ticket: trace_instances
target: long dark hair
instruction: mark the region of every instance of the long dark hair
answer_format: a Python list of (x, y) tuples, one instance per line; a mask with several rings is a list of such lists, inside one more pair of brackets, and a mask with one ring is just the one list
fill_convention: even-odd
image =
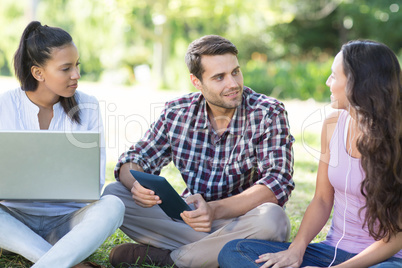
[(365, 206), (366, 210), (364, 224), (368, 227), (370, 235), (377, 240), (385, 238), (389, 239), (401, 231), (402, 207), (402, 158), (401, 154), (402, 138), (402, 94), (401, 69), (397, 57), (386, 45), (372, 41), (352, 41), (342, 46), (344, 72), (348, 79), (346, 93), (350, 104), (356, 111), (358, 126), (362, 133), (357, 140), (357, 147), (361, 155), (361, 164), (366, 176), (361, 185), (361, 191), (366, 200)]
[[(72, 38), (69, 33), (60, 28), (54, 27), (50, 27), (46, 25), (42, 26), (40, 22), (36, 21), (33, 21), (28, 24), (23, 33), (17, 50), (14, 56), (14, 67), (16, 76), (20, 82), (21, 89), (25, 91), (35, 91), (38, 86), (38, 81), (33, 76), (31, 72), (32, 66), (44, 66), (51, 57), (52, 49), (61, 47), (72, 43)], [(75, 122), (80, 123), (80, 112), (71, 112), (73, 108), (78, 107), (77, 102), (74, 96), (67, 98), (60, 96), (60, 103), (67, 115)]]

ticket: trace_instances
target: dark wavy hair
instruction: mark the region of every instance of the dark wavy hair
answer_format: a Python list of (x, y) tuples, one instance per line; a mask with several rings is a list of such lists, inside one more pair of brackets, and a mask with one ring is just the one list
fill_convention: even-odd
[(350, 42), (344, 45), (341, 50), (343, 54), (343, 68), (348, 81), (346, 91), (349, 102), (356, 112), (356, 117), (361, 134), (357, 140), (357, 147), (361, 155), (361, 164), (366, 176), (361, 185), (361, 191), (366, 200), (364, 226), (367, 226), (370, 234), (374, 239), (379, 240), (384, 238), (389, 239), (401, 231), (402, 209), (402, 159), (401, 155), (402, 133), (402, 95), (401, 68), (397, 58), (391, 49), (385, 45), (377, 42), (364, 40)]
[[(54, 27), (50, 27), (46, 25), (42, 26), (40, 22), (37, 21), (33, 21), (28, 24), (23, 33), (17, 50), (14, 56), (14, 68), (17, 79), (20, 81), (21, 89), (25, 91), (35, 91), (38, 86), (38, 81), (33, 76), (30, 69), (34, 66), (44, 66), (51, 57), (52, 49), (62, 47), (72, 43), (72, 38), (69, 33), (60, 28)], [(60, 103), (66, 113), (74, 122), (81, 123), (79, 110), (73, 112), (77, 107), (77, 102), (74, 96), (67, 98), (60, 96)]]
[(205, 71), (201, 63), (201, 56), (206, 55), (222, 55), (227, 53), (231, 53), (237, 57), (238, 51), (235, 45), (228, 40), (220, 36), (216, 35), (207, 35), (193, 41), (189, 46), (185, 56), (185, 61), (188, 68), (190, 72), (195, 76), (202, 82), (202, 75)]

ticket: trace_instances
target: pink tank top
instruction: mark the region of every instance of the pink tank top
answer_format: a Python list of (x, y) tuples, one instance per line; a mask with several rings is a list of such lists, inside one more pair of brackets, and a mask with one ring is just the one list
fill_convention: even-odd
[[(343, 237), (338, 246), (341, 249), (351, 253), (359, 253), (376, 241), (370, 236), (366, 227), (362, 229), (365, 213), (365, 209), (359, 213), (360, 208), (364, 206), (365, 200), (360, 191), (361, 183), (365, 175), (361, 165), (360, 159), (351, 157), (348, 153), (349, 147), (346, 143), (346, 139), (349, 115), (346, 111), (342, 111), (329, 145), (330, 151), (330, 161), (328, 169), (328, 174), (331, 185), (334, 187), (334, 206), (332, 223), (326, 239), (323, 243), (335, 247), (339, 240)], [(402, 259), (402, 250), (394, 256)], [(347, 207), (346, 214), (344, 208)], [(343, 235), (345, 226), (345, 234)]]

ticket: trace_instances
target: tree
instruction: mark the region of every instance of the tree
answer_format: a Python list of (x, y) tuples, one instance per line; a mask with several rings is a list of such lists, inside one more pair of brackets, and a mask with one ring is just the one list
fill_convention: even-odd
[(147, 60), (154, 70), (154, 74), (162, 85), (173, 84), (169, 79), (166, 74), (173, 61), (180, 58), (183, 65), (184, 54), (189, 42), (206, 34), (220, 34), (230, 39), (235, 43), (243, 44), (242, 39), (248, 39), (251, 46), (255, 43), (261, 42), (265, 37), (261, 33), (265, 31), (267, 26), (283, 20), (283, 16), (273, 12), (270, 6), (274, 1), (256, 1), (252, 3), (240, 0), (229, 0), (215, 1), (195, 0), (191, 1), (179, 0), (172, 1), (164, 0), (140, 0), (136, 1), (124, 0), (117, 0), (119, 12), (124, 15), (125, 19), (132, 31), (126, 33), (126, 44), (136, 46), (140, 44), (149, 48), (152, 46), (154, 58)]
[[(400, 7), (396, 0), (353, 0), (355, 1), (341, 0), (332, 1), (326, 0), (293, 3), (292, 6), (298, 7), (294, 18), (291, 22), (277, 25), (271, 29), (275, 32), (275, 40), (284, 44), (294, 44), (287, 46), (283, 55), (310, 55), (313, 53), (318, 55), (324, 52), (335, 54), (340, 48), (342, 44), (354, 39), (372, 39), (386, 44), (397, 53), (401, 53), (402, 43), (402, 35), (398, 34), (402, 31), (402, 19)], [(322, 5), (314, 9), (314, 5)], [(284, 1), (289, 5), (291, 1)]]

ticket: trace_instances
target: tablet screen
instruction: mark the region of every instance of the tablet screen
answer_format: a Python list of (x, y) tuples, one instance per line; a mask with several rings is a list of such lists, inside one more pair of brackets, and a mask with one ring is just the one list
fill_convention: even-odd
[(178, 220), (182, 220), (180, 213), (184, 211), (190, 211), (191, 209), (188, 205), (183, 199), (169, 183), (165, 178), (160, 176), (137, 171), (133, 170), (130, 170), (131, 173), (136, 180), (144, 187), (153, 190), (155, 194), (159, 196), (162, 201), (159, 205), (164, 212), (170, 217)]

